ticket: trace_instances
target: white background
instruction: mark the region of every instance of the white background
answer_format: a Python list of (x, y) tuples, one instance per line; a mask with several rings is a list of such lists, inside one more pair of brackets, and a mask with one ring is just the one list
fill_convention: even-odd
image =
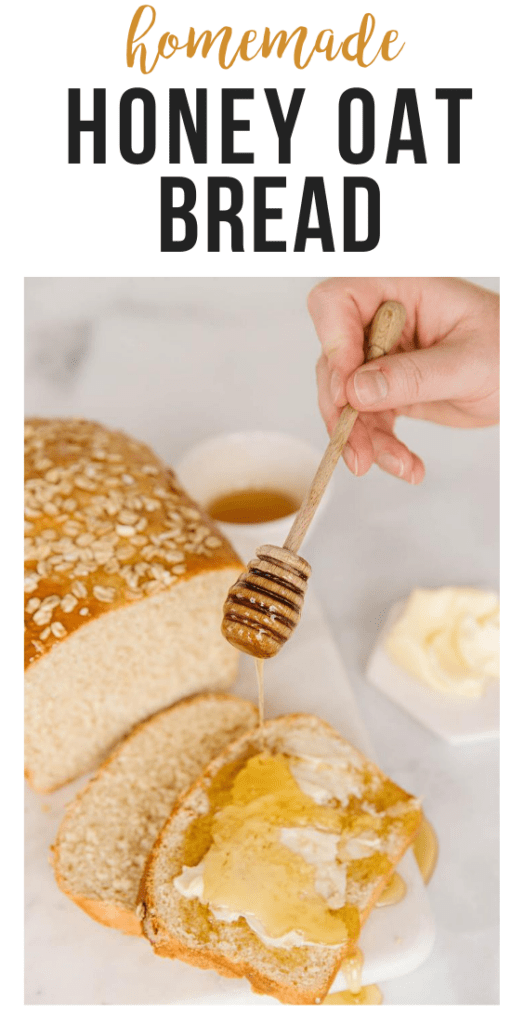
[[(493, 260), (493, 249), (498, 250), (500, 224), (494, 191), (498, 172), (501, 123), (500, 95), (485, 63), (488, 43), (491, 62), (497, 43), (496, 25), (487, 29), (478, 4), (474, 18), (469, 3), (440, 2), (432, 17), (419, 3), (373, 4), (377, 24), (369, 53), (375, 52), (385, 31), (395, 28), (406, 45), (396, 60), (388, 63), (378, 59), (367, 69), (339, 58), (329, 64), (320, 54), (302, 72), (294, 67), (290, 56), (236, 62), (228, 72), (220, 68), (215, 57), (188, 59), (178, 53), (169, 60), (160, 60), (150, 76), (125, 65), (125, 45), (134, 2), (109, 3), (93, 0), (88, 15), (78, 5), (32, 5), (30, 31), (24, 31), (24, 58), (31, 71), (21, 84), (28, 121), (24, 131), (15, 135), (22, 159), (16, 163), (30, 209), (22, 233), (25, 274), (281, 274), (382, 273), (420, 274), (422, 255), (445, 254), (446, 274), (459, 274)], [(358, 29), (367, 5), (269, 3), (251, 5), (196, 3), (187, 8), (163, 1), (156, 4), (157, 22), (145, 40), (148, 44), (169, 29), (185, 40), (189, 24), (200, 30), (232, 24), (238, 46), (242, 30), (307, 26), (312, 40), (321, 29), (331, 27), (338, 41)], [(222, 174), (241, 178), (245, 187), (246, 254), (206, 253), (206, 177)], [(382, 236), (378, 248), (369, 253), (342, 253), (342, 177), (355, 174), (377, 179), (382, 193)], [(208, 88), (209, 126), (208, 165), (194, 165), (186, 144), (181, 166), (168, 164), (168, 88), (184, 86), (192, 102), (195, 87)], [(160, 177), (180, 174), (194, 179), (198, 190), (199, 242), (189, 253), (160, 253)], [(354, 84), (374, 93), (376, 112), (376, 150), (370, 163), (351, 167), (340, 158), (337, 145), (338, 99), (343, 91)], [(129, 166), (119, 154), (118, 110), (121, 93), (136, 85), (153, 91), (157, 104), (157, 151), (150, 164)], [(83, 118), (91, 118), (93, 86), (107, 89), (107, 164), (93, 165), (91, 137), (83, 139), (81, 165), (67, 164), (67, 88), (81, 88)], [(305, 253), (292, 253), (304, 176), (324, 175), (337, 252), (322, 254), (319, 241), (309, 242)], [(287, 175), (287, 189), (269, 194), (283, 200), (284, 221), (269, 226), (270, 237), (288, 239), (287, 253), (252, 253), (251, 200), (253, 175)], [(400, 153), (397, 165), (385, 165), (396, 88), (416, 87), (428, 163), (414, 166), (411, 153)], [(238, 134), (237, 148), (255, 152), (254, 165), (222, 165), (220, 161), (220, 89), (234, 87), (254, 87), (254, 101), (239, 101), (237, 117), (251, 119), (251, 132)], [(278, 87), (285, 110), (293, 87), (306, 88), (293, 139), (291, 165), (277, 165), (277, 138), (262, 89)], [(474, 99), (462, 102), (462, 164), (447, 165), (447, 102), (435, 99), (436, 87), (470, 87)], [(465, 267), (475, 253), (475, 267)]]
[[(519, 768), (521, 655), (519, 649), (521, 603), (518, 572), (523, 560), (520, 499), (522, 339), (520, 304), (522, 264), (521, 145), (520, 141), (522, 16), (516, 4), (441, 2), (438, 7), (414, 2), (375, 2), (377, 29), (396, 27), (407, 45), (397, 61), (363, 70), (339, 61), (329, 65), (317, 57), (308, 71), (297, 72), (288, 61), (239, 64), (222, 73), (211, 60), (169, 61), (147, 78), (125, 68), (125, 36), (135, 3), (94, 1), (88, 4), (20, 2), (4, 15), (2, 72), (4, 76), (3, 160), (5, 251), (3, 311), (6, 337), (3, 412), (4, 453), (7, 479), (21, 483), (20, 447), (9, 443), (22, 406), (23, 276), (269, 275), (393, 274), (500, 275), (503, 284), (503, 365), (505, 424), (503, 512), (503, 592), (506, 596), (504, 660), (510, 692), (506, 709), (504, 795), (509, 812), (514, 805)], [(347, 170), (336, 151), (336, 105), (341, 91), (354, 83), (374, 92), (377, 112), (377, 156), (362, 170), (380, 182), (382, 194), (382, 238), (378, 249), (366, 254), (322, 254), (316, 242), (303, 254), (162, 254), (159, 250), (159, 181), (162, 174), (176, 173), (166, 160), (167, 138), (161, 112), (169, 86), (221, 88), (238, 85), (281, 88), (283, 102), (295, 85), (307, 90), (294, 138), (292, 166), (280, 169), (274, 161), (274, 135), (262, 101), (253, 102), (255, 167), (224, 168), (216, 162), (217, 146), (209, 142), (216, 159), (202, 170), (188, 162), (179, 169), (199, 182), (198, 175), (232, 173), (247, 180), (252, 173), (288, 174), (286, 236), (291, 239), (304, 174), (325, 174), (337, 245), (339, 182)], [(329, 26), (342, 35), (355, 30), (366, 8), (330, 2), (251, 5), (193, 3), (189, 15), (175, 3), (157, 3), (158, 24), (182, 35), (190, 20), (199, 29), (230, 23), (242, 29), (268, 24), (274, 29), (306, 23), (313, 31)], [(108, 165), (67, 166), (67, 87), (94, 88), (108, 89)], [(118, 155), (116, 113), (120, 93), (134, 84), (153, 89), (158, 101), (158, 154), (149, 166), (127, 167)], [(429, 165), (415, 168), (402, 153), (397, 166), (385, 167), (384, 156), (395, 88), (417, 88)], [(515, 919), (514, 894), (521, 871), (512, 813), (507, 815), (504, 846), (508, 925), (504, 947), (504, 1003), (517, 993), (520, 969), (519, 942), (510, 940)], [(445, 85), (473, 87), (474, 100), (463, 103), (462, 165), (450, 168), (445, 162), (445, 103), (434, 101), (434, 89)], [(21, 950), (21, 920), (15, 882), (20, 879), (21, 862), (8, 846), (4, 876), (14, 881), (5, 894), (5, 918), (9, 921), (15, 950)], [(18, 610), (9, 589), (2, 594), (7, 635), (19, 637)], [(20, 789), (6, 795), (14, 835), (20, 834)], [(8, 545), (5, 557), (6, 578), (18, 579), (19, 550)], [(6, 665), (7, 680), (18, 675), (18, 647), (13, 647)], [(19, 511), (16, 503), (5, 510), (15, 532)], [(14, 714), (21, 721), (21, 697), (13, 690)], [(13, 970), (15, 1003), (20, 1004), (20, 979)], [(21, 756), (6, 743), (8, 766)], [(296, 432), (322, 433), (300, 421)], [(145, 438), (150, 432), (147, 413), (141, 412)], [(169, 444), (174, 455), (179, 444), (173, 429)], [(306, 99), (312, 111), (305, 121)]]

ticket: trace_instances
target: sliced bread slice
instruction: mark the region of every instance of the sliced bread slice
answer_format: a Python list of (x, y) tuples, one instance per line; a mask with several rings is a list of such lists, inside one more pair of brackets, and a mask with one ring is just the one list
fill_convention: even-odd
[(136, 727), (101, 766), (94, 777), (69, 805), (52, 848), (55, 874), (59, 886), (74, 902), (97, 921), (130, 934), (141, 934), (141, 926), (136, 914), (137, 892), (147, 856), (161, 827), (181, 792), (191, 785), (211, 759), (235, 738), (255, 725), (258, 716), (252, 703), (224, 694), (210, 693), (189, 698), (155, 715)]
[(207, 767), (202, 776), (180, 800), (163, 827), (149, 857), (138, 894), (144, 931), (158, 955), (177, 958), (227, 976), (246, 977), (256, 992), (272, 995), (284, 1003), (311, 1004), (323, 1001), (344, 958), (355, 950), (361, 927), (421, 823), (420, 803), (395, 784), (326, 723), (310, 715), (289, 715), (273, 720), (236, 740)]

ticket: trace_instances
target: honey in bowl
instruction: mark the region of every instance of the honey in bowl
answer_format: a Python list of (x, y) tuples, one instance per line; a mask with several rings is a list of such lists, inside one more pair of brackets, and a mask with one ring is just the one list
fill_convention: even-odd
[(258, 489), (250, 488), (227, 493), (212, 500), (207, 506), (207, 511), (212, 518), (221, 522), (239, 524), (250, 524), (266, 522), (281, 519), (298, 511), (299, 501), (280, 491), (271, 489)]

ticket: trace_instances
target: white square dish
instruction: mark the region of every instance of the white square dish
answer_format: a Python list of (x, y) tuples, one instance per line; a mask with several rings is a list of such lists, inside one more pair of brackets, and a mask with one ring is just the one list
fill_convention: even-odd
[(404, 608), (404, 601), (393, 604), (369, 659), (366, 670), (366, 678), (391, 700), (398, 704), (416, 720), (449, 743), (460, 744), (497, 738), (499, 734), (499, 696), (500, 688), (498, 682), (490, 683), (481, 697), (475, 698), (452, 696), (434, 690), (420, 682), (392, 660), (384, 646), (385, 639)]

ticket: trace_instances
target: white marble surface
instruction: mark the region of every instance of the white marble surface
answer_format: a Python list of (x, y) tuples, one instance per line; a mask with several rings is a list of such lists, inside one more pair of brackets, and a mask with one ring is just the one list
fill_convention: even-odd
[[(439, 865), (429, 889), (438, 929), (431, 957), (414, 973), (383, 984), (384, 1000), (391, 1004), (489, 1004), (498, 1002), (498, 745), (495, 741), (451, 748), (414, 721), (363, 680), (363, 668), (388, 606), (417, 584), (430, 587), (453, 582), (498, 587), (498, 430), (458, 431), (405, 420), (398, 433), (426, 460), (427, 478), (419, 488), (412, 488), (376, 470), (356, 481), (342, 465), (336, 471), (333, 498), (307, 553), (313, 566), (315, 586), (355, 690), (359, 706), (382, 767), (409, 789), (424, 796), (426, 811), (438, 831), (441, 847)], [(314, 365), (319, 349), (305, 309), (305, 299), (313, 279), (164, 279), (32, 279), (26, 287), (26, 410), (28, 414), (89, 416), (126, 429), (147, 441), (174, 464), (186, 448), (216, 431), (253, 428), (285, 430), (323, 446), (325, 431), (316, 408)], [(42, 1002), (31, 963), (28, 957), (26, 980), (28, 1002)], [(26, 927), (27, 946), (34, 958), (39, 956), (31, 942), (32, 928), (39, 915), (38, 901), (30, 906)], [(480, 282), (494, 288), (492, 278)]]

